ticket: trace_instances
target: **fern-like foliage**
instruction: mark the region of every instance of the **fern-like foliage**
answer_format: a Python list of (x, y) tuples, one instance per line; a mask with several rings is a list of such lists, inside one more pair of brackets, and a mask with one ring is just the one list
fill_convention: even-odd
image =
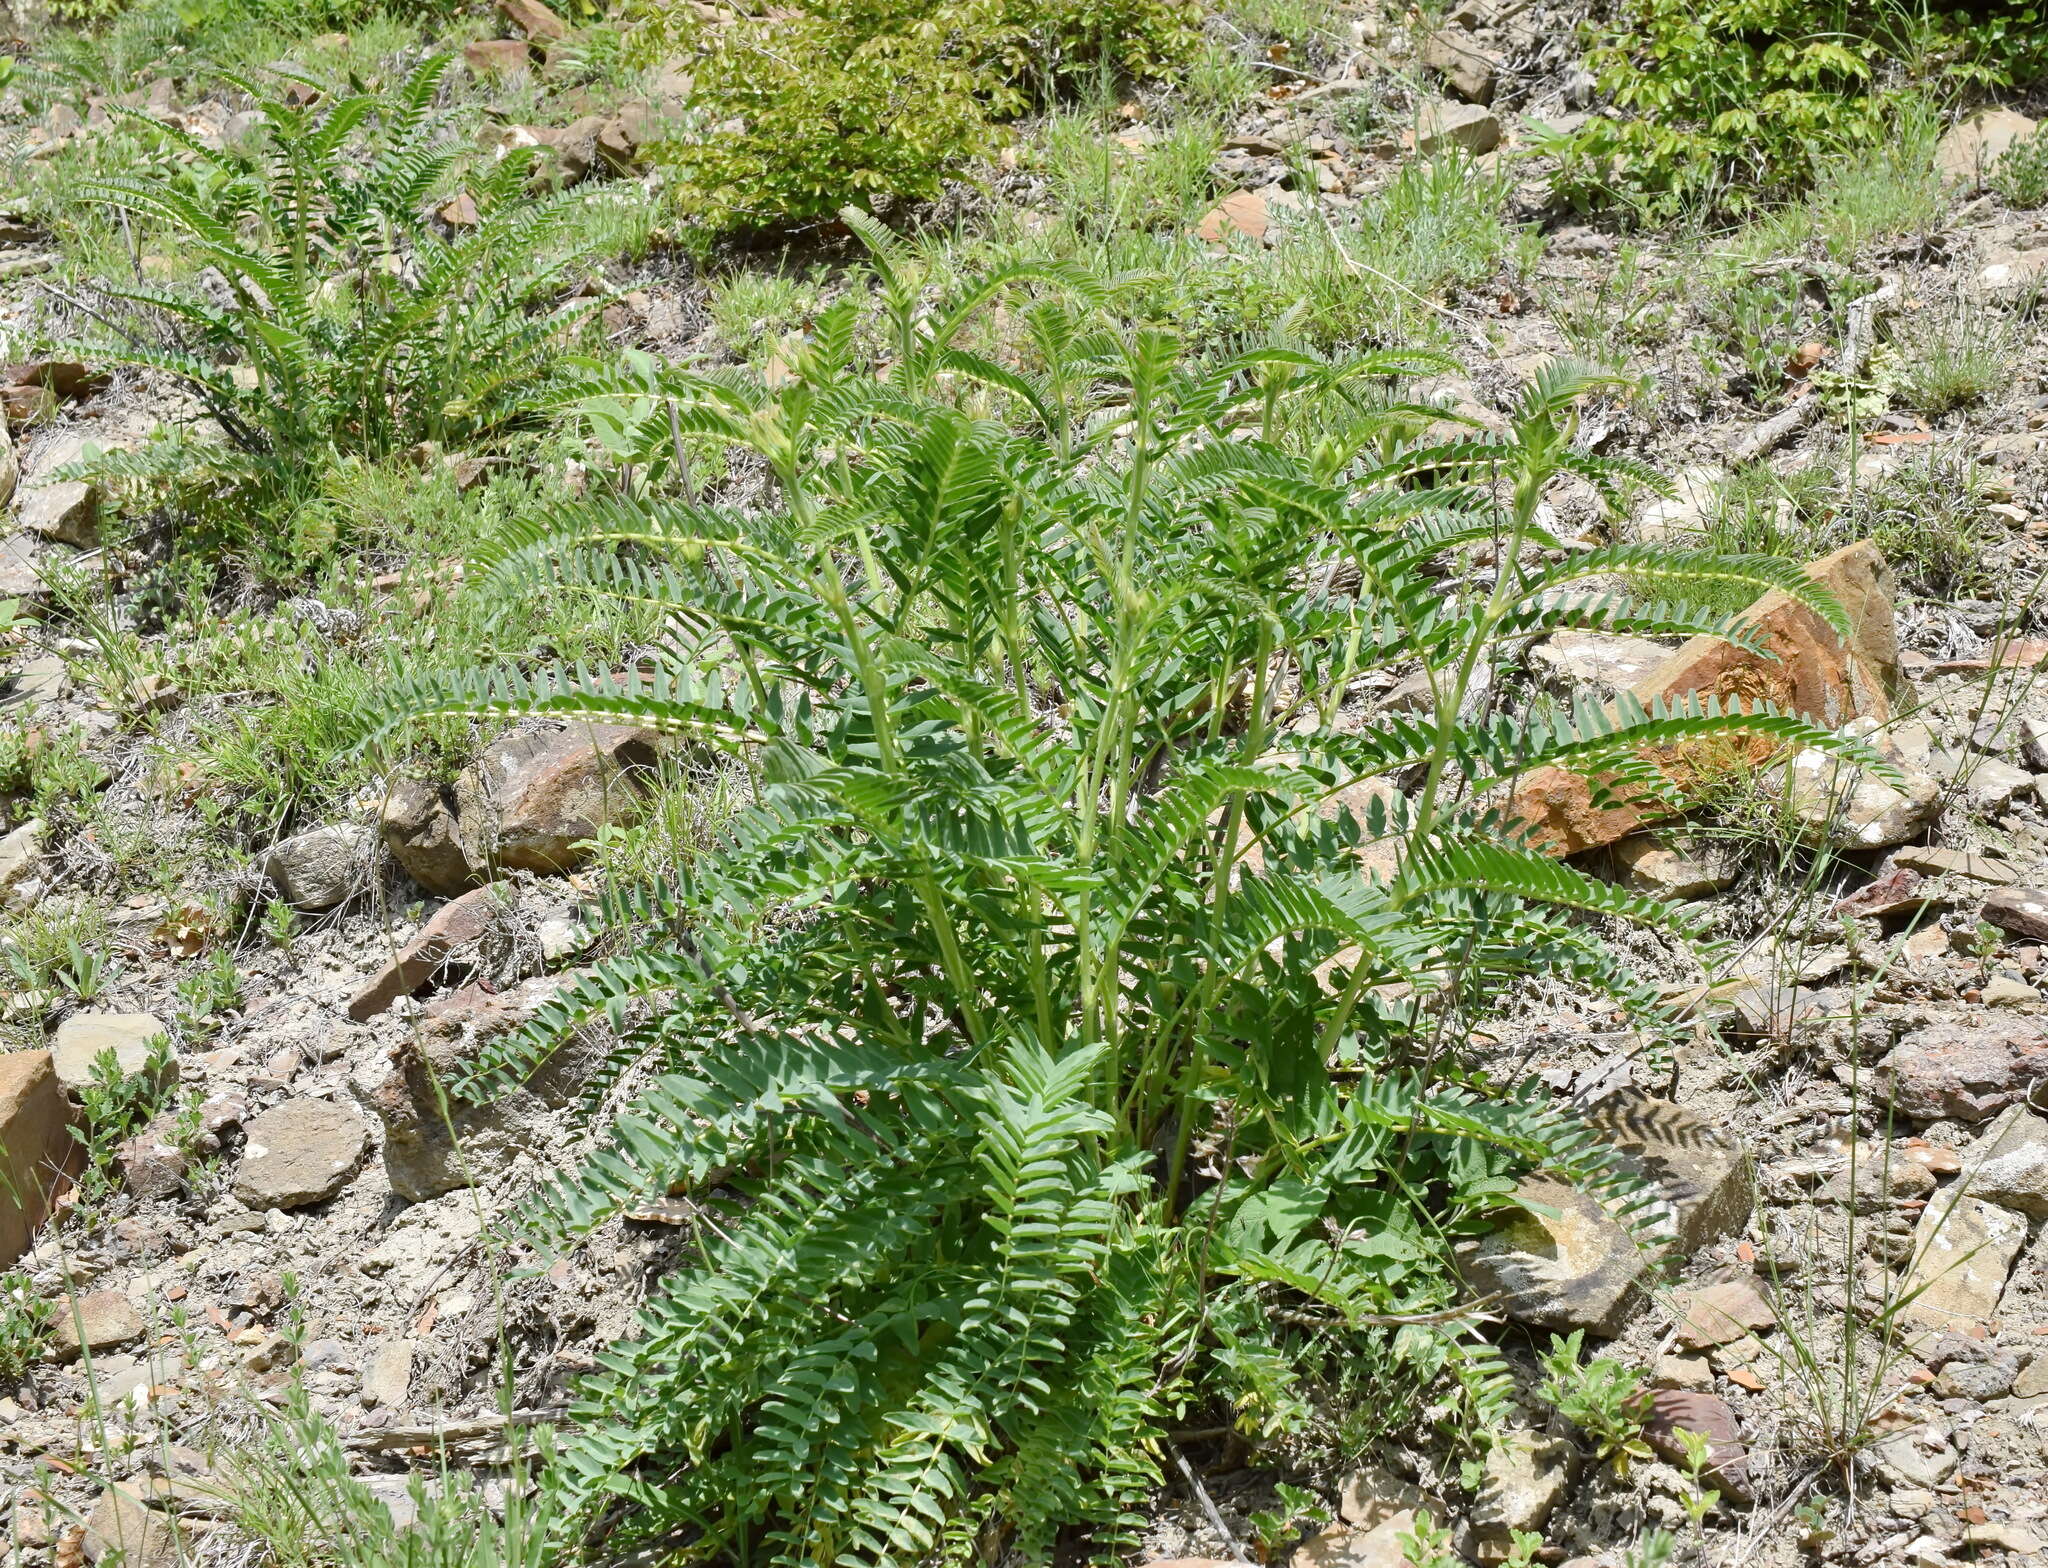
[(532, 391), (604, 299), (595, 296), (550, 309), (569, 269), (589, 250), (588, 198), (576, 193), (530, 199), (533, 150), (515, 151), (471, 176), (465, 194), (474, 219), (454, 228), (434, 222), (433, 203), (450, 192), (462, 150), (448, 111), (437, 107), (449, 57), (429, 58), (387, 96), (292, 93), (319, 83), (229, 78), (253, 100), (260, 125), (233, 146), (212, 149), (171, 125), (125, 109), (181, 155), (143, 173), (100, 181), (85, 190), (209, 268), (197, 289), (105, 285), (102, 291), (130, 313), (123, 337), (79, 345), (80, 354), (169, 373), (189, 387), (225, 441), (167, 441), (142, 460), (80, 470), (114, 480), (186, 481), (186, 500), (227, 497), (213, 512), (228, 518), (298, 500), (333, 461), (382, 458), (422, 442), (475, 444), (527, 415)]
[[(1459, 716), (1496, 644), (1550, 624), (1744, 636), (1685, 586), (1776, 588), (1838, 614), (1814, 586), (1770, 561), (1607, 552), (1586, 570), (1543, 566), (1537, 499), (1559, 468), (1609, 474), (1570, 442), (1578, 403), (1612, 384), (1585, 367), (1555, 366), (1528, 388), (1506, 437), (1419, 449), (1345, 419), (1349, 448), (1278, 439), (1275, 406), (1412, 368), (1400, 359), (1353, 367), (1270, 351), (1186, 364), (1171, 336), (1103, 317), (1092, 281), (1025, 268), (931, 307), (902, 286), (889, 242), (876, 235), (890, 373), (857, 355), (853, 301), (824, 312), (773, 384), (636, 363), (593, 371), (575, 399), (641, 478), (638, 489), (522, 521), (477, 566), (487, 579), (660, 604), (670, 640), (628, 678), (586, 669), (496, 670), (399, 692), (393, 720), (439, 712), (601, 718), (652, 725), (744, 760), (755, 791), (716, 846), (667, 887), (614, 894), (613, 920), (641, 937), (492, 1049), (459, 1092), (478, 1096), (529, 1071), (579, 1022), (606, 1015), (656, 1071), (592, 1157), (540, 1195), (539, 1232), (566, 1244), (652, 1196), (689, 1191), (704, 1205), (701, 1258), (678, 1269), (586, 1390), (565, 1456), (565, 1520), (621, 1519), (707, 1560), (729, 1553), (785, 1564), (962, 1561), (997, 1537), (1037, 1551), (1075, 1522), (1111, 1548), (1158, 1477), (1161, 1433), (1191, 1408), (1220, 1405), (1255, 1438), (1302, 1419), (1282, 1395), (1289, 1320), (1340, 1339), (1401, 1316), (1479, 1411), (1499, 1414), (1500, 1368), (1462, 1318), (1449, 1248), (1501, 1206), (1519, 1173), (1545, 1167), (1628, 1206), (1630, 1190), (1596, 1139), (1532, 1090), (1473, 1073), (1458, 1046), (1478, 1008), (1531, 974), (1604, 989), (1656, 1023), (1655, 1005), (1585, 918), (1626, 918), (1693, 935), (1683, 917), (1535, 851), (1487, 795), (1536, 765), (1621, 769), (1645, 750), (1748, 727), (1788, 744), (1839, 745), (1801, 720), (1701, 704), (1520, 721)], [(680, 497), (683, 437), (744, 446), (774, 472), (775, 505), (744, 513)], [(1000, 296), (1067, 358), (1011, 369), (957, 350), (961, 327)], [(1420, 665), (1436, 695), (1431, 716), (1354, 721), (1345, 694), (1377, 671)], [(1656, 603), (1553, 599), (1596, 570), (1656, 578)], [(1444, 552), (1498, 539), (1491, 585), (1446, 588)]]

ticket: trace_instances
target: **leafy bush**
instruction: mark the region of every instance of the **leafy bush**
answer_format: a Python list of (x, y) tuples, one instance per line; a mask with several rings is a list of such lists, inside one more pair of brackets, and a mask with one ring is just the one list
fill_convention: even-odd
[(637, 50), (652, 58), (683, 50), (693, 59), (695, 125), (668, 145), (686, 214), (715, 230), (759, 228), (829, 217), (850, 200), (927, 199), (988, 144), (994, 126), (1083, 71), (1147, 77), (1172, 71), (1198, 43), (1198, 9), (1186, 0), (1117, 0), (1106, 6), (1071, 0), (951, 0), (935, 7), (898, 0), (803, 0), (794, 13), (761, 20), (702, 22), (686, 7), (646, 4), (637, 25)]
[(1631, 1460), (1652, 1458), (1652, 1451), (1643, 1435), (1652, 1400), (1639, 1371), (1611, 1358), (1597, 1356), (1582, 1364), (1583, 1329), (1565, 1337), (1553, 1336), (1550, 1349), (1541, 1360), (1546, 1374), (1538, 1395), (1593, 1441), (1597, 1456), (1624, 1472)]
[(2048, 204), (2048, 135), (2037, 131), (2009, 146), (1990, 171), (1990, 183), (2004, 201), (2013, 207), (2032, 208)]
[[(1623, 469), (1572, 447), (1575, 406), (1615, 378), (1554, 366), (1525, 389), (1507, 436), (1380, 456), (1371, 427), (1300, 456), (1283, 438), (1286, 408), (1429, 357), (1331, 361), (1275, 348), (1187, 364), (1168, 335), (1102, 319), (1092, 277), (1019, 266), (928, 309), (880, 230), (848, 213), (874, 250), (888, 377), (854, 351), (863, 290), (821, 312), (774, 382), (637, 365), (592, 384), (588, 403), (643, 490), (530, 518), (477, 565), (504, 592), (534, 582), (663, 604), (673, 633), (642, 674), (503, 669), (399, 692), (398, 714), (530, 714), (649, 723), (743, 762), (752, 793), (716, 847), (661, 886), (614, 893), (620, 951), (481, 1060), (462, 1094), (518, 1078), (600, 1012), (629, 1027), (613, 1069), (650, 1065), (602, 1150), (541, 1195), (538, 1233), (568, 1243), (654, 1196), (687, 1191), (702, 1216), (695, 1246), (583, 1394), (558, 1478), (569, 1526), (606, 1512), (647, 1536), (688, 1526), (694, 1555), (787, 1563), (967, 1560), (986, 1529), (1037, 1561), (1062, 1526), (1088, 1524), (1106, 1551), (1129, 1532), (1166, 1432), (1212, 1410), (1255, 1438), (1306, 1430), (1316, 1369), (1397, 1327), (1392, 1363), (1417, 1378), (1448, 1368), (1482, 1428), (1504, 1416), (1501, 1365), (1459, 1319), (1450, 1242), (1487, 1225), (1519, 1173), (1540, 1165), (1616, 1195), (1626, 1184), (1596, 1139), (1529, 1086), (1490, 1082), (1447, 1045), (1498, 989), (1532, 973), (1593, 985), (1655, 1022), (1657, 1006), (1581, 913), (1689, 930), (1684, 917), (1526, 848), (1488, 805), (1498, 787), (1549, 761), (1643, 778), (1637, 748), (1742, 728), (1843, 749), (1803, 721), (1698, 708), (1534, 721), (1458, 717), (1495, 645), (1566, 626), (1750, 636), (1684, 601), (1697, 584), (1779, 587), (1840, 618), (1796, 566), (1621, 546), (1544, 561), (1538, 498), (1564, 466), (1609, 485)], [(774, 503), (756, 512), (669, 498), (684, 438), (728, 442), (773, 472)], [(1358, 678), (1420, 663), (1437, 699), (1432, 715), (1359, 721), (1340, 712)], [(990, 300), (1010, 300), (1040, 368), (1013, 370), (957, 345)], [(1433, 564), (1496, 538), (1501, 570), (1487, 589), (1451, 595)], [(1622, 570), (1657, 580), (1663, 602), (1632, 605), (1595, 589)]]
[(1916, 90), (2026, 82), (2048, 67), (2048, 35), (2037, 0), (1991, 0), (1970, 10), (1924, 10), (1899, 3), (1863, 5), (1844, 0), (1622, 0), (1587, 56), (1602, 89), (1628, 118), (1596, 117), (1562, 143), (1559, 188), (1582, 205), (1623, 199), (1661, 217), (1693, 204), (1735, 212), (1810, 184), (1827, 158), (1846, 149), (1883, 145)]
[(447, 187), (460, 152), (446, 113), (433, 108), (448, 58), (425, 61), (386, 104), (366, 93), (302, 105), (243, 81), (264, 121), (260, 147), (213, 151), (168, 125), (156, 127), (190, 154), (190, 165), (91, 184), (86, 194), (136, 216), (207, 263), (222, 280), (211, 293), (107, 285), (104, 291), (146, 313), (129, 341), (87, 345), (84, 354), (168, 371), (189, 387), (226, 437), (223, 442), (181, 435), (93, 462), (93, 473), (172, 488), (237, 545), (254, 545), (281, 575), (326, 552), (325, 512), (296, 513), (335, 463), (383, 457), (422, 442), (478, 444), (520, 420), (534, 384), (602, 299), (581, 299), (557, 311), (540, 310), (587, 246), (579, 228), (584, 197), (524, 198), (532, 154), (510, 154), (469, 186), (477, 223), (447, 235), (431, 221), (430, 201)]

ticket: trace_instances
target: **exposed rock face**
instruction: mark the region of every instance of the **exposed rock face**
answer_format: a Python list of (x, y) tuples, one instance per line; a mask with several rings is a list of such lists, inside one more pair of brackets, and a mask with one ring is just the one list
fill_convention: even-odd
[(579, 724), (556, 730), (532, 730), (508, 736), (491, 745), (457, 783), (457, 813), (471, 863), (540, 872), (561, 872), (577, 868), (587, 855), (579, 844), (594, 837), (602, 826), (628, 819), (639, 806), (634, 773), (655, 766), (659, 737), (650, 731), (624, 726)]
[[(51, 1055), (56, 1074), (63, 1087), (74, 1094), (92, 1082), (94, 1061), (104, 1052), (111, 1049), (124, 1076), (143, 1072), (150, 1061), (150, 1042), (169, 1033), (163, 1022), (151, 1014), (79, 1013), (64, 1020), (55, 1034)], [(171, 1083), (179, 1077), (175, 1055), (168, 1057), (165, 1072)]]
[(1983, 184), (1985, 177), (2013, 144), (2034, 134), (2038, 125), (2027, 116), (2005, 108), (1981, 111), (1956, 124), (1941, 137), (1936, 149), (1935, 168), (1943, 180), (1973, 188)]
[[(1618, 1333), (1641, 1300), (1639, 1287), (1655, 1262), (1649, 1251), (1592, 1197), (1547, 1177), (1534, 1175), (1517, 1186), (1517, 1198), (1556, 1213), (1520, 1212), (1489, 1236), (1460, 1247), (1459, 1268), (1475, 1291), (1504, 1295), (1504, 1310), (1517, 1321), (1564, 1331), (1581, 1328), (1609, 1336)], [(1589, 1116), (1655, 1193), (1648, 1211), (1650, 1236), (1686, 1255), (1711, 1239), (1739, 1230), (1746, 1222), (1755, 1197), (1747, 1157), (1723, 1130), (1670, 1102), (1632, 1095), (1618, 1097)]]
[(48, 1212), (48, 1201), (76, 1169), (82, 1148), (69, 1134), (71, 1111), (47, 1051), (21, 1051), (0, 1055), (0, 1269), (11, 1264), (24, 1253)]
[(485, 1045), (524, 1023), (560, 986), (556, 979), (535, 979), (498, 994), (469, 986), (429, 1003), (418, 1036), (406, 1039), (382, 1064), (359, 1071), (350, 1085), (358, 1100), (378, 1118), (384, 1128), (383, 1159), (393, 1192), (417, 1202), (469, 1185), (476, 1164), (492, 1169), (544, 1136), (554, 1110), (571, 1099), (595, 1063), (597, 1046), (573, 1039), (528, 1081), (481, 1104), (467, 1104), (446, 1087), (450, 1077)]
[[(1758, 601), (1747, 616), (1765, 653), (1762, 657), (1710, 636), (1689, 640), (1632, 690), (1643, 704), (1697, 695), (1748, 702), (1766, 701), (1836, 729), (1856, 718), (1889, 719), (1905, 686), (1899, 664), (1892, 574), (1875, 546), (1863, 540), (1809, 565), (1807, 572), (1842, 604), (1851, 625), (1851, 637), (1842, 640), (1819, 614), (1775, 591)], [(1592, 783), (1562, 769), (1544, 768), (1517, 783), (1510, 808), (1555, 853), (1567, 855), (1608, 844), (1667, 813), (1658, 802), (1596, 804)], [(1681, 750), (1657, 760), (1682, 780), (1686, 761)], [(1771, 748), (1758, 745), (1759, 761)]]
[(484, 943), (498, 928), (513, 906), (508, 894), (489, 885), (460, 896), (442, 907), (388, 964), (357, 993), (348, 1006), (349, 1017), (358, 1023), (385, 1011), (401, 997), (417, 992), (463, 951)]
[(338, 824), (309, 831), (278, 842), (261, 858), (260, 867), (286, 901), (301, 911), (321, 911), (337, 906), (368, 884), (376, 841), (369, 829), (355, 824)]
[(2023, 1097), (2030, 1085), (2048, 1073), (2048, 1038), (2035, 1021), (2001, 1016), (1972, 1024), (1938, 1023), (1908, 1034), (1880, 1063), (1898, 1113), (1919, 1120), (1950, 1119), (1973, 1122), (1985, 1120)]
[(291, 1208), (322, 1202), (338, 1194), (360, 1167), (369, 1147), (369, 1125), (350, 1107), (322, 1099), (290, 1100), (252, 1119), (247, 1126), (245, 1151), (234, 1180), (234, 1195), (251, 1209)]

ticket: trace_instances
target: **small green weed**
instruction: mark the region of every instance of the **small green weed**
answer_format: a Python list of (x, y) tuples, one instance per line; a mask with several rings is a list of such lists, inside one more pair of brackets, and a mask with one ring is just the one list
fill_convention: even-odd
[(111, 1194), (119, 1184), (114, 1168), (117, 1147), (176, 1101), (175, 1090), (169, 1087), (172, 1049), (168, 1038), (159, 1036), (151, 1042), (144, 1066), (136, 1073), (124, 1073), (112, 1048), (103, 1051), (91, 1064), (91, 1079), (79, 1089), (80, 1114), (68, 1131), (85, 1150), (85, 1166), (76, 1185), (80, 1203), (89, 1206)]
[(1638, 1371), (1610, 1358), (1596, 1357), (1582, 1364), (1583, 1329), (1563, 1338), (1553, 1336), (1551, 1348), (1541, 1359), (1546, 1375), (1538, 1394), (1592, 1441), (1597, 1457), (1624, 1473), (1631, 1461), (1653, 1457), (1643, 1434), (1651, 1400)]
[[(177, 982), (176, 989), (181, 1003), (179, 1017), (180, 1026), (191, 1033), (208, 1032), (217, 1027), (219, 1015), (239, 1007), (243, 999), (241, 976), (232, 949), (222, 947), (214, 949), (205, 962), (190, 971)], [(290, 907), (273, 903), (271, 907)]]
[(51, 1303), (38, 1295), (28, 1274), (17, 1270), (0, 1274), (0, 1388), (14, 1385), (40, 1357), (51, 1337), (54, 1315)]
[(1981, 402), (2010, 383), (2022, 350), (2018, 334), (2005, 317), (1964, 304), (1946, 311), (1929, 311), (1906, 319), (1892, 330), (1891, 340), (1898, 357), (1898, 395), (1904, 406), (1933, 418)]
[(2003, 153), (1990, 172), (1990, 185), (2008, 205), (2017, 208), (2036, 208), (2048, 203), (2048, 133), (2037, 132), (2015, 142)]

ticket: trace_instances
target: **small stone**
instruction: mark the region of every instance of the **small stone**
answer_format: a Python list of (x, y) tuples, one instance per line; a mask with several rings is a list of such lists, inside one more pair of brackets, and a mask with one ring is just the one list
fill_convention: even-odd
[(2016, 1361), (2009, 1357), (1996, 1357), (1982, 1361), (1955, 1361), (1944, 1368), (1933, 1384), (1934, 1393), (1944, 1398), (1961, 1398), (1982, 1402), (2001, 1397), (2013, 1391), (2018, 1369)]
[(1985, 922), (2018, 936), (2038, 941), (2048, 940), (2048, 891), (2037, 887), (2018, 886), (1999, 889), (1986, 899), (1981, 916)]
[(82, 1349), (97, 1352), (127, 1344), (142, 1337), (146, 1329), (143, 1320), (125, 1294), (111, 1288), (58, 1302), (52, 1320), (52, 1347), (59, 1360), (75, 1360)]
[(0, 838), (0, 902), (4, 902), (4, 895), (35, 876), (41, 863), (41, 843), (44, 825), (41, 819), (31, 818)]
[(1678, 1341), (1687, 1348), (1698, 1349), (1727, 1344), (1754, 1330), (1773, 1327), (1778, 1322), (1775, 1313), (1752, 1281), (1733, 1281), (1680, 1292), (1675, 1300), (1682, 1315)]
[(457, 815), (470, 861), (475, 865), (550, 873), (573, 871), (588, 859), (591, 844), (603, 827), (628, 821), (640, 806), (639, 786), (659, 761), (660, 736), (651, 731), (628, 726), (578, 723), (557, 728), (520, 731), (491, 744), (456, 783)]
[(234, 1181), (234, 1195), (251, 1209), (283, 1209), (322, 1202), (338, 1194), (360, 1167), (369, 1147), (369, 1125), (349, 1107), (323, 1100), (297, 1098), (253, 1118), (247, 1126), (245, 1151)]
[(1871, 1462), (1887, 1484), (1896, 1487), (1931, 1489), (1944, 1483), (1956, 1470), (1960, 1458), (1945, 1433), (1924, 1425), (1890, 1435), (1873, 1444), (1868, 1451)]
[(146, 1202), (174, 1198), (184, 1190), (189, 1159), (177, 1140), (177, 1116), (167, 1114), (150, 1123), (143, 1131), (119, 1144), (114, 1157), (125, 1189)]
[(384, 844), (408, 875), (426, 891), (452, 898), (476, 886), (481, 879), (461, 840), (455, 813), (445, 792), (435, 785), (415, 780), (400, 780), (391, 787), (381, 808), (380, 829)]
[[(169, 1035), (164, 1023), (150, 1014), (78, 1013), (64, 1020), (52, 1041), (52, 1059), (59, 1081), (74, 1095), (93, 1082), (93, 1064), (103, 1052), (112, 1051), (123, 1076), (134, 1076), (149, 1067), (152, 1042)], [(167, 1053), (161, 1076), (162, 1083), (176, 1083), (179, 1075), (176, 1055)]]
[(1878, 1063), (1898, 1113), (1919, 1120), (1984, 1121), (2024, 1097), (2030, 1085), (2048, 1073), (2048, 1035), (2031, 1019), (2007, 1015), (1990, 1017), (1978, 1024), (1938, 1023), (1910, 1033)]
[(1484, 1461), (1484, 1476), (1468, 1518), (1485, 1552), (1486, 1547), (1505, 1548), (1516, 1531), (1539, 1532), (1568, 1493), (1579, 1469), (1579, 1450), (1569, 1440), (1516, 1431), (1492, 1443)]
[(456, 954), (483, 941), (513, 908), (508, 894), (494, 884), (469, 892), (443, 906), (389, 963), (358, 992), (348, 1006), (348, 1017), (360, 1023), (387, 1010), (397, 1000), (426, 986)]
[(1673, 1390), (1655, 1390), (1651, 1396), (1651, 1409), (1643, 1435), (1653, 1449), (1676, 1464), (1684, 1461), (1684, 1445), (1678, 1434), (1684, 1430), (1709, 1439), (1708, 1463), (1703, 1475), (1733, 1501), (1749, 1501), (1751, 1491), (1746, 1450), (1734, 1412), (1718, 1395)]
[(1568, 631), (1555, 634), (1529, 649), (1528, 658), (1532, 673), (1552, 692), (1568, 698), (1585, 690), (1606, 701), (1630, 690), (1652, 675), (1670, 657), (1672, 649), (1641, 637)]
[(1426, 34), (1419, 56), (1423, 65), (1439, 73), (1460, 99), (1470, 104), (1486, 105), (1493, 101), (1498, 78), (1499, 62), (1493, 55), (1470, 40), (1470, 36), (1451, 28), (1441, 28)]
[(364, 1372), (361, 1389), (361, 1401), (370, 1408), (403, 1408), (408, 1398), (415, 1354), (414, 1342), (409, 1339), (392, 1339), (379, 1343)]
[(1983, 1334), (1997, 1311), (2011, 1267), (2027, 1235), (2027, 1222), (2020, 1214), (1966, 1194), (1957, 1186), (1926, 1207), (1915, 1230), (1912, 1260), (1901, 1293), (1910, 1297), (1899, 1310), (1899, 1320), (1909, 1327), (1935, 1332), (1947, 1329), (1966, 1334)]
[(1837, 915), (1883, 919), (1903, 914), (1918, 913), (1934, 900), (1923, 888), (1927, 879), (1919, 872), (1903, 865), (1894, 868), (1836, 903), (1832, 912)]
[(1656, 1387), (1689, 1392), (1711, 1392), (1713, 1385), (1713, 1369), (1707, 1358), (1667, 1355), (1659, 1358), (1652, 1373), (1651, 1382)]
[(121, 1568), (172, 1568), (179, 1558), (176, 1534), (166, 1518), (150, 1509), (137, 1492), (126, 1486), (112, 1486), (102, 1492), (87, 1521), (83, 1536), (84, 1554), (88, 1561), (118, 1563)]
[(1226, 197), (1202, 217), (1196, 228), (1197, 237), (1209, 243), (1221, 243), (1234, 234), (1257, 240), (1265, 237), (1271, 224), (1266, 201), (1254, 191), (1240, 191)]
[(32, 487), (22, 492), (17, 504), (17, 518), (22, 527), (47, 539), (81, 548), (91, 548), (98, 543), (98, 492), (94, 486), (80, 481), (66, 481)]
[(322, 911), (340, 904), (367, 885), (377, 839), (368, 828), (354, 824), (340, 824), (315, 829), (278, 842), (260, 859), (259, 866), (289, 904), (303, 911)]
[(1981, 1000), (1985, 1006), (2026, 1006), (2040, 1001), (2040, 992), (2011, 974), (1996, 974), (1981, 987)]
[(1892, 857), (1893, 865), (1931, 876), (1954, 875), (2000, 887), (2013, 885), (2019, 881), (2019, 871), (2003, 861), (1943, 848), (1910, 845), (1899, 848)]
[(1633, 834), (1614, 845), (1614, 852), (1631, 890), (1679, 900), (1704, 898), (1731, 886), (1736, 878), (1735, 869), (1726, 857), (1695, 858), (1664, 846), (1656, 834)]
[[(1809, 839), (1852, 851), (1886, 848), (1903, 843), (1924, 831), (1941, 810), (1942, 792), (1939, 780), (1892, 755), (1886, 756), (1899, 773), (1898, 787), (1871, 772), (1852, 766), (1830, 752), (1809, 748), (1796, 753), (1783, 771), (1783, 792), (1788, 810)], [(1875, 730), (1867, 720), (1846, 727), (1850, 733)], [(1879, 753), (1889, 753), (1892, 748), (1879, 741)]]
[(1503, 137), (1502, 123), (1491, 111), (1476, 104), (1446, 102), (1427, 103), (1420, 112), (1414, 132), (1414, 150), (1425, 157), (1457, 146), (1476, 156), (1484, 155), (1499, 146)]
[(1828, 1181), (1819, 1194), (1822, 1201), (1851, 1207), (1855, 1213), (1866, 1214), (1893, 1207), (1904, 1201), (1922, 1199), (1932, 1194), (1937, 1186), (1934, 1173), (1926, 1162), (1897, 1155), (1887, 1157), (1882, 1150), (1860, 1151), (1857, 1158)]

